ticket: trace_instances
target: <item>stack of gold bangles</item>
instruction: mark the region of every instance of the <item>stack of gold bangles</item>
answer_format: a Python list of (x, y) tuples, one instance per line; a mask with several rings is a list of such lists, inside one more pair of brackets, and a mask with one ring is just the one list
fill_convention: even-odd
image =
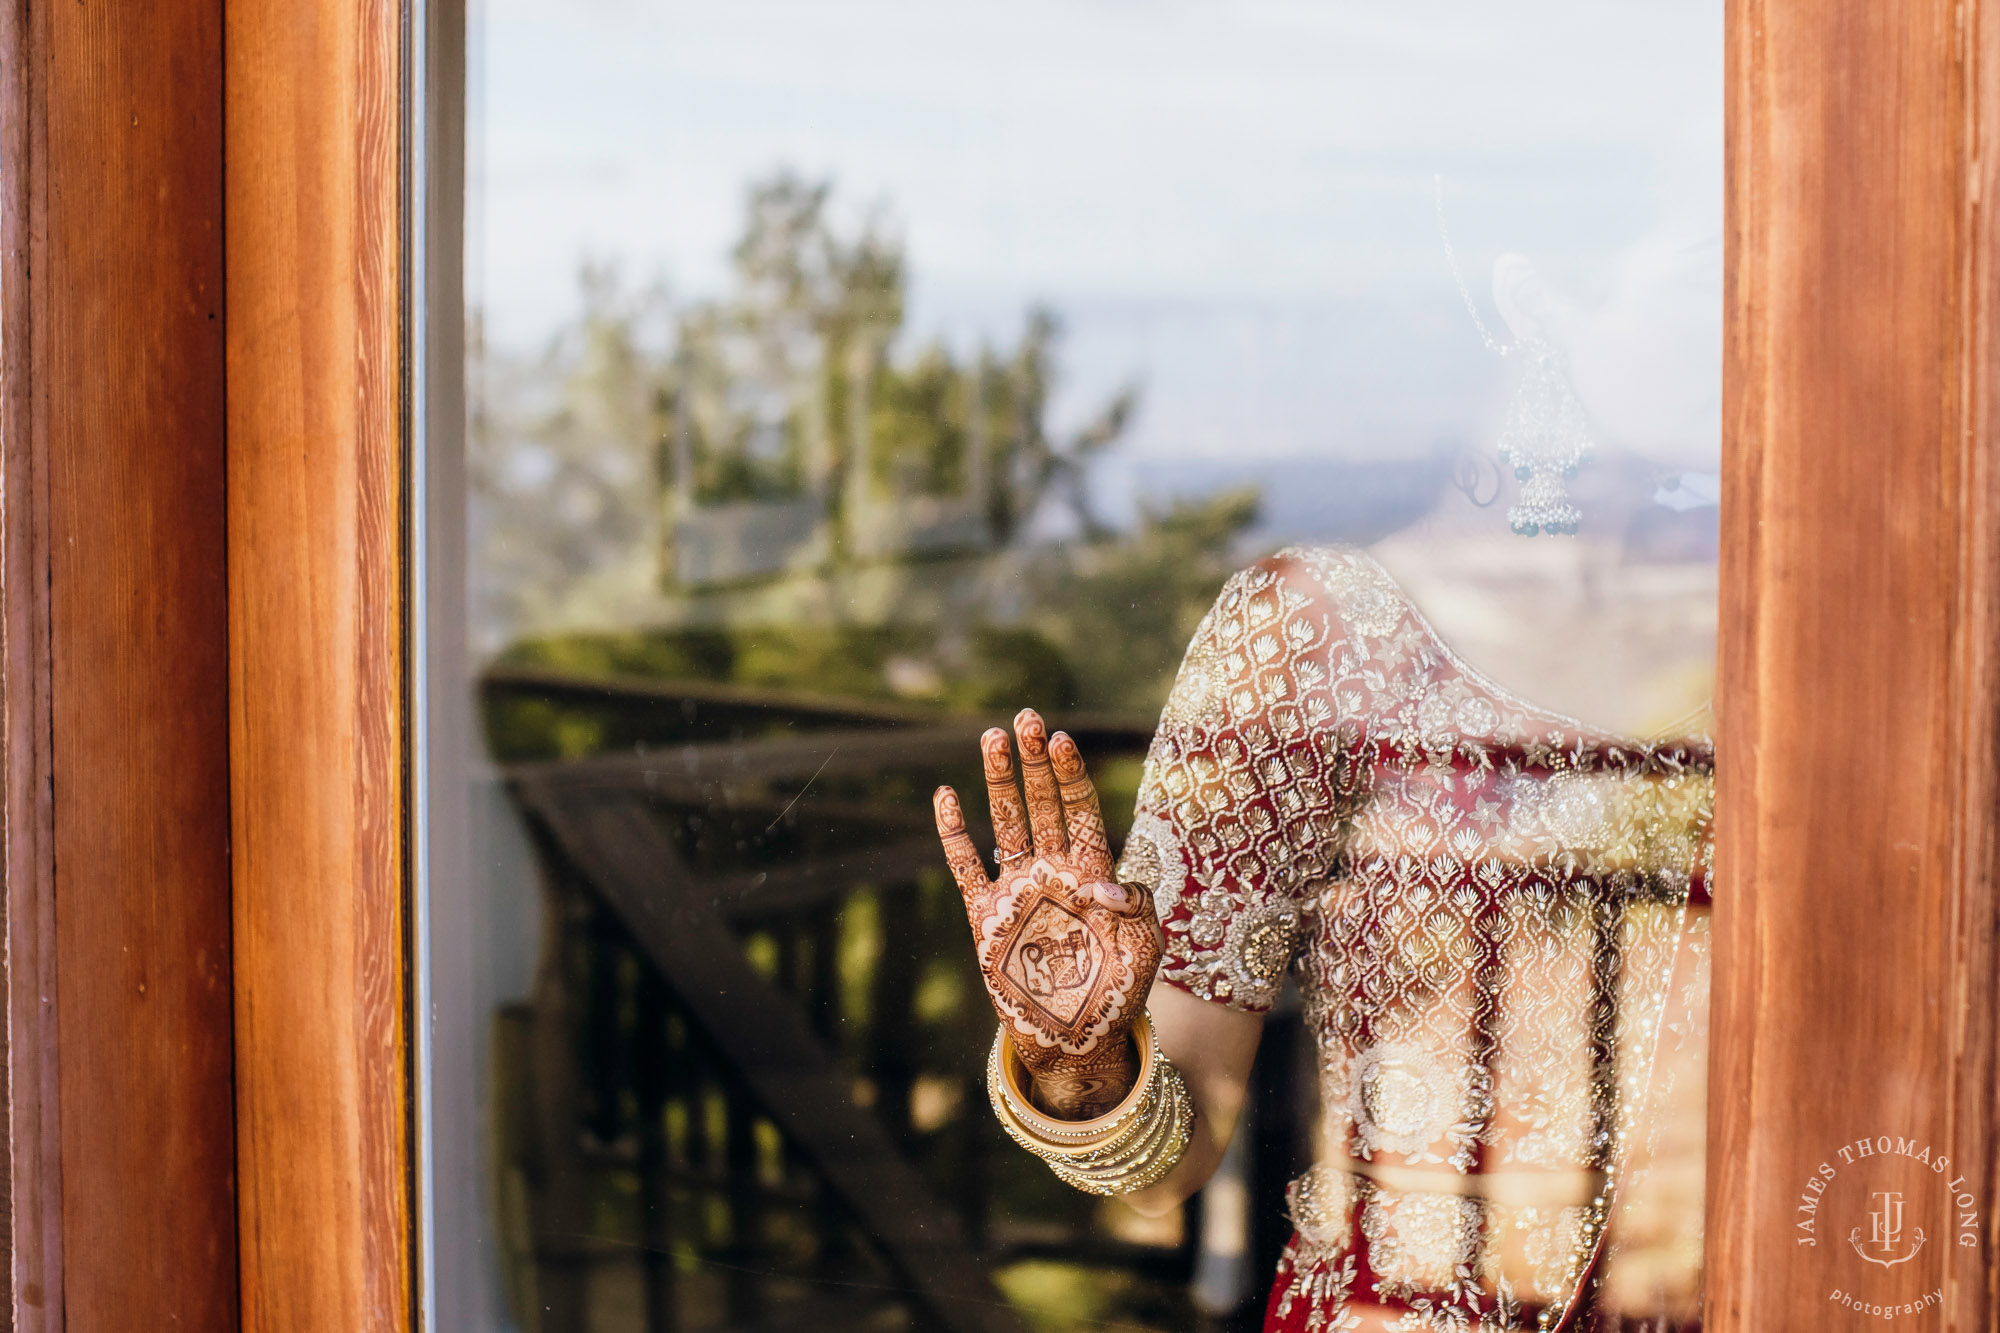
[(1160, 1050), (1147, 1016), (1141, 1015), (1131, 1032), (1140, 1053), (1140, 1067), (1131, 1092), (1111, 1111), (1089, 1121), (1059, 1121), (1036, 1109), (1026, 1093), (1030, 1077), (1003, 1028), (998, 1032), (988, 1062), (988, 1094), (1001, 1125), (1017, 1143), (1045, 1161), (1059, 1178), (1082, 1191), (1103, 1195), (1137, 1192), (1161, 1181), (1179, 1162), (1191, 1137), (1194, 1115), (1192, 1103), (1180, 1074)]

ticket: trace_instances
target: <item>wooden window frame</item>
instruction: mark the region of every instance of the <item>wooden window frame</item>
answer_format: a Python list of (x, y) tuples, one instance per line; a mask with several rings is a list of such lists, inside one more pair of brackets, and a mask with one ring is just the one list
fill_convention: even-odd
[[(451, 154), (413, 152), (427, 93), (405, 11), (386, 0), (166, 0), (141, 10), (7, 0), (0, 35), (0, 720), (4, 730), (6, 1315), (10, 1329), (406, 1330), (419, 1322), (411, 978), (409, 494), (415, 345), (412, 161), (451, 173)], [(1876, 1323), (1826, 1305), (1828, 1251), (1798, 1245), (1793, 1196), (1832, 1147), (1880, 1131), (1946, 1145), (1983, 1200), (1977, 1244), (1938, 1256), (1944, 1306), (1900, 1327), (2000, 1328), (1996, 883), (2000, 865), (2000, 394), (1994, 389), (2000, 253), (2000, 0), (1728, 0), (1727, 252), (1718, 871), (1710, 1138), (1709, 1327), (1727, 1333)]]
[(1724, 482), (1718, 698), (1718, 831), (1707, 1245), (1709, 1320), (1718, 1331), (1879, 1326), (1882, 1320), (1828, 1304), (1833, 1289), (1866, 1293), (1840, 1233), (1803, 1245), (1798, 1206), (1815, 1171), (1861, 1137), (1908, 1136), (1949, 1155), (1979, 1203), (1978, 1245), (1922, 1260), (1894, 1291), (1941, 1290), (1943, 1306), (1895, 1326), (1971, 1330), (2000, 1328), (1993, 1213), (1996, 1190), (1996, 819), (2000, 819), (2000, 408), (1994, 373), (2000, 323), (2000, 234), (1993, 217), (2000, 159), (2000, 6), (1986, 0), (1894, 4), (1730, 0), (1728, 15)]
[(171, 0), (136, 8), (8, 0), (0, 33), (0, 615), (5, 630), (8, 1185), (11, 1252), (5, 1305), (12, 1329), (401, 1330), (414, 1324), (405, 808), (405, 13), (390, 0)]

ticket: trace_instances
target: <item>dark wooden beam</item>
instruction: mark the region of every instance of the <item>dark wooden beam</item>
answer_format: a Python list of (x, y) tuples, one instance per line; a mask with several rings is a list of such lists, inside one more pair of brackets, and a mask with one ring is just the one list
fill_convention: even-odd
[(849, 1079), (795, 1004), (751, 967), (742, 948), (683, 865), (669, 838), (641, 798), (523, 782), (515, 788), (529, 816), (549, 835), (563, 857), (617, 915), (626, 930), (788, 1138), (809, 1157), (912, 1289), (910, 1293), (943, 1327), (985, 1333), (1010, 1333), (1021, 1327), (968, 1244), (956, 1216), (937, 1201), (873, 1114), (853, 1103)]

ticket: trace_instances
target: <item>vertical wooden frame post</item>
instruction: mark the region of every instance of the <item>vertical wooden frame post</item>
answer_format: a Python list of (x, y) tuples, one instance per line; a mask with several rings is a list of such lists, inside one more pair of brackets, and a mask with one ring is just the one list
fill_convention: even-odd
[(2000, 819), (2000, 604), (1994, 364), (2000, 12), (1993, 0), (1809, 3), (1799, 0), (1729, 0), (1728, 259), (1715, 998), (1711, 1088), (1707, 1326), (1719, 1333), (1882, 1327), (1883, 1307), (1911, 1305), (1894, 1327), (1975, 1331), (2000, 1327), (1995, 1278), (1995, 822)]
[(234, 855), (235, 995), (243, 1327), (268, 1333), (347, 1333), (408, 1328), (412, 1313), (410, 1103), (405, 994), (402, 240), (401, 7), (387, 0), (242, 0), (226, 8), (230, 732)]
[(4, 602), (6, 1088), (9, 1251), (5, 1326), (20, 1329), (234, 1328), (237, 1298), (231, 1078), (229, 839), (224, 542), (221, 0), (166, 0), (140, 9), (12, 1), (0, 11), (0, 602)]

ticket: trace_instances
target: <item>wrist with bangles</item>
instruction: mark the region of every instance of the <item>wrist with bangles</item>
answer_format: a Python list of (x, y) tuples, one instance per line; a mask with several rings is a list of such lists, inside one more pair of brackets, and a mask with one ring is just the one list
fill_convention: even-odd
[(1011, 1138), (1044, 1161), (1061, 1180), (1085, 1192), (1103, 1195), (1130, 1193), (1151, 1187), (1171, 1172), (1184, 1153), (1192, 1134), (1194, 1107), (1181, 1076), (1159, 1047), (1148, 1015), (1141, 1014), (1131, 1032), (1139, 1060), (1138, 1074), (1125, 1098), (1104, 1114), (1086, 1121), (1059, 1120), (1036, 1108), (1028, 1094), (1031, 1077), (1003, 1026), (997, 1034), (988, 1060), (988, 1092), (996, 1115)]

